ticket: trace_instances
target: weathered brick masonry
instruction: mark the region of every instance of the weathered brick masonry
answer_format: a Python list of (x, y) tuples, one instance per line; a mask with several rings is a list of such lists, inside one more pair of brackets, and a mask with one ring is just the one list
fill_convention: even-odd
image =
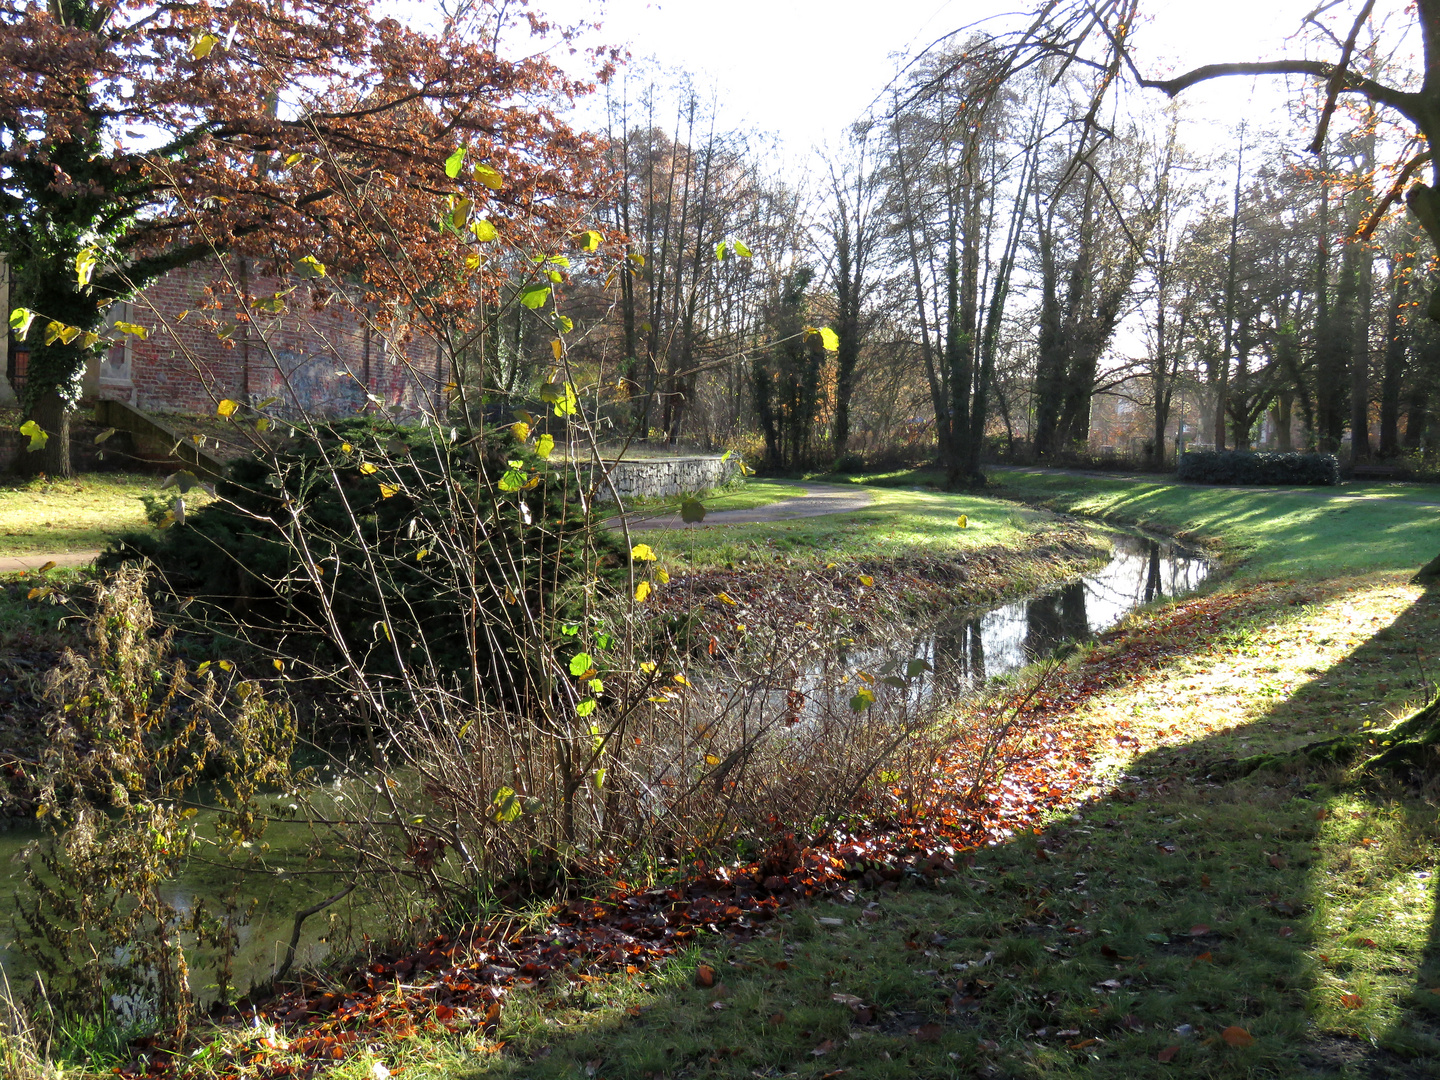
[(434, 401), (450, 377), (433, 340), (400, 324), (381, 328), (363, 317), (338, 291), (312, 289), (309, 283), (251, 275), (244, 281), (251, 296), (262, 300), (288, 289), (282, 311), (270, 312), (252, 307), (248, 317), (235, 315), (234, 289), (219, 283), (240, 281), (234, 265), (226, 272), (213, 261), (175, 271), (150, 286), (132, 302), (116, 306), (115, 318), (146, 327), (146, 339), (130, 336), (95, 362), (87, 380), (87, 396), (121, 400), (145, 411), (210, 413), (223, 398), (253, 402), (277, 396), (281, 411), (335, 416), (359, 413), (372, 398), (407, 415)]

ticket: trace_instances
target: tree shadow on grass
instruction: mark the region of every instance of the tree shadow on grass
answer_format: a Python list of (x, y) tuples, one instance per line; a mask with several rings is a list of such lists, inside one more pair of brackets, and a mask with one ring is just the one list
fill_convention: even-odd
[[(1358, 727), (1380, 698), (1406, 694), (1404, 654), (1436, 638), (1440, 599), (1434, 591), (1372, 631), (1358, 648), (1304, 680), (1264, 715), (1234, 729), (1153, 750), (1131, 764), (1118, 784), (1040, 832), (976, 852), (960, 870), (933, 881), (920, 868), (783, 917), (749, 942), (715, 938), (660, 971), (566, 992), (544, 991), (511, 1007), (505, 1053), (454, 1067), (448, 1075), (551, 1077), (820, 1077), (985, 1076), (1054, 1077), (1207, 1076), (1419, 1077), (1436, 1074), (1440, 1051), (1440, 921), (1434, 906), (1437, 824), (1434, 802), (1387, 779), (1341, 787), (1341, 771), (1294, 758), (1235, 780), (1217, 779), (1238, 752), (1286, 751), (1315, 737)], [(714, 985), (696, 985), (701, 962), (715, 970)], [(1282, 617), (1284, 597), (1270, 596), (1269, 616)], [(1308, 599), (1334, 599), (1320, 587)]]

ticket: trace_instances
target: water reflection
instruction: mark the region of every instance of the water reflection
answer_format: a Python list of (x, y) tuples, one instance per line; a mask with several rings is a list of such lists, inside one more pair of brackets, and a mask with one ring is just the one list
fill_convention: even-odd
[[(942, 623), (915, 641), (906, 656), (927, 659), (942, 677), (978, 682), (1016, 670), (1047, 655), (1066, 642), (1085, 642), (1118, 623), (1128, 612), (1161, 598), (1182, 596), (1198, 587), (1210, 573), (1209, 560), (1202, 554), (1167, 540), (1126, 533), (1114, 534), (1114, 552), (1110, 562), (1100, 570), (1043, 595), (1009, 604), (973, 618)], [(848, 658), (861, 666), (879, 666), (893, 657), (881, 659), (868, 655)]]

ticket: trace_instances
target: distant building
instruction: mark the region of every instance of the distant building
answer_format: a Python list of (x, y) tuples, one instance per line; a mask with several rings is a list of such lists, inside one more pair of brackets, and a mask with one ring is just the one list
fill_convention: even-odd
[[(281, 413), (331, 416), (352, 415), (379, 403), (402, 414), (416, 413), (442, 395), (452, 375), (435, 340), (395, 320), (383, 328), (360, 315), (328, 281), (318, 290), (308, 283), (252, 275), (245, 282), (250, 295), (262, 301), (288, 290), (274, 311), (252, 306), (248, 317), (234, 315), (235, 300), (212, 287), (225, 279), (215, 261), (175, 270), (147, 287), (136, 299), (112, 305), (109, 320), (144, 327), (146, 335), (110, 334), (118, 343), (93, 358), (84, 374), (83, 399), (119, 400), (147, 412), (209, 414), (221, 398), (251, 403), (274, 397)], [(22, 343), (10, 342), (15, 356), (5, 356), (7, 376), (0, 402), (13, 402), (24, 381), (27, 354)], [(8, 309), (8, 277), (0, 259), (0, 305)]]

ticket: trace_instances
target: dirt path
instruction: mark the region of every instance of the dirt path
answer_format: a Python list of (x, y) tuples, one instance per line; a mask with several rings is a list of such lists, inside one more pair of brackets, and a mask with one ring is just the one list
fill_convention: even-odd
[(56, 568), (66, 568), (86, 565), (94, 561), (100, 553), (97, 549), (62, 552), (27, 554), (15, 556), (0, 556), (0, 573), (10, 573), (34, 571), (48, 563), (53, 563)]
[[(700, 525), (686, 525), (677, 513), (648, 517), (633, 514), (629, 518), (630, 531), (703, 527), (774, 522), (851, 512), (867, 508), (873, 499), (869, 492), (846, 486), (817, 483), (796, 483), (806, 494), (751, 509), (709, 512)], [(606, 524), (618, 528), (618, 518)]]

